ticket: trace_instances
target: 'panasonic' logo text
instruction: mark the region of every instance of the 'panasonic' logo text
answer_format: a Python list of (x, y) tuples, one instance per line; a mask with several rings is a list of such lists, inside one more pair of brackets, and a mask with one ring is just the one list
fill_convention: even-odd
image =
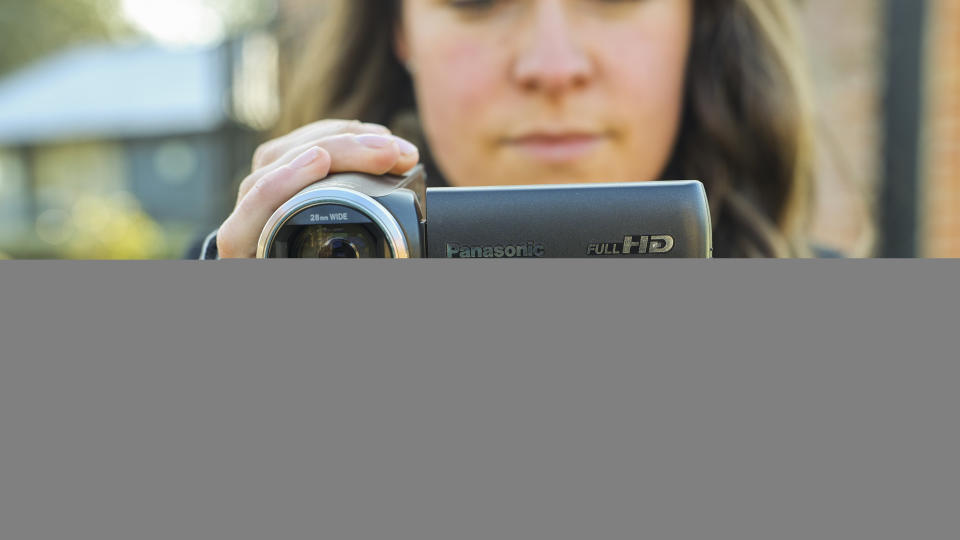
[(471, 246), (454, 243), (447, 243), (446, 248), (447, 258), (541, 258), (545, 257), (545, 245), (530, 242), (525, 244), (501, 246), (503, 245), (485, 246)]

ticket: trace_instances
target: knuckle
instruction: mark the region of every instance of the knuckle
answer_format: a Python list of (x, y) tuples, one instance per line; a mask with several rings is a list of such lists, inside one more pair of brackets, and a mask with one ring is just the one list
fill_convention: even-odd
[(220, 228), (217, 235), (217, 245), (218, 253), (222, 256), (231, 256), (237, 253), (234, 231), (233, 230), (233, 223), (232, 218), (224, 222), (224, 223)]
[(363, 126), (364, 128), (368, 129), (385, 134), (390, 134), (391, 130), (387, 127), (379, 124), (371, 123), (364, 123)]
[(385, 174), (391, 171), (397, 164), (399, 155), (395, 152), (386, 151), (375, 153), (372, 157), (371, 155), (370, 166), (375, 174)]
[(384, 133), (391, 133), (390, 129), (386, 126), (379, 124), (364, 124), (366, 127), (380, 131)]
[(240, 184), (238, 188), (237, 197), (237, 202), (239, 202), (250, 190), (256, 179), (255, 175), (250, 175), (245, 178)]
[[(254, 184), (247, 196), (247, 205), (255, 203), (260, 198), (266, 198), (270, 197), (275, 189), (276, 182), (274, 180), (274, 175), (269, 175)], [(277, 170), (278, 174), (282, 169), (282, 168)]]
[(335, 134), (356, 132), (360, 125), (360, 122), (354, 120), (338, 119), (332, 119), (319, 122), (317, 126), (320, 132), (329, 136)]
[(254, 202), (258, 202), (257, 199), (271, 200), (282, 195), (283, 185), (283, 181), (294, 175), (297, 172), (289, 166), (283, 166), (265, 176), (255, 183), (247, 197), (249, 199), (252, 194), (254, 197)]
[(255, 150), (253, 161), (253, 169), (258, 169), (274, 161), (279, 158), (279, 145), (274, 141), (270, 141), (262, 144)]
[(357, 134), (339, 132), (341, 133), (328, 134), (315, 141), (315, 144), (329, 150), (330, 149), (336, 150), (337, 148), (353, 141)]
[(374, 123), (369, 123), (358, 120), (339, 120), (335, 125), (333, 131), (345, 134), (378, 133), (386, 135), (390, 134), (390, 130), (386, 127), (382, 125)]
[(391, 171), (391, 173), (399, 174), (403, 174), (411, 170), (416, 166), (418, 162), (414, 160), (410, 159), (400, 159)]

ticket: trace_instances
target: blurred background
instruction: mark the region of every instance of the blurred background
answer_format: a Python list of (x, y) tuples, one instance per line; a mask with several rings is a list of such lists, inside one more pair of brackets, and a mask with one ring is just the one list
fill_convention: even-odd
[[(283, 75), (295, 60), (298, 42), (324, 8), (324, 0), (0, 0), (0, 258), (130, 259), (179, 258), (199, 236), (217, 227), (233, 206), (237, 183), (247, 174), (252, 151), (277, 117)], [(818, 99), (818, 203), (814, 233), (818, 242), (853, 256), (924, 257), (960, 257), (960, 0), (800, 0)]]

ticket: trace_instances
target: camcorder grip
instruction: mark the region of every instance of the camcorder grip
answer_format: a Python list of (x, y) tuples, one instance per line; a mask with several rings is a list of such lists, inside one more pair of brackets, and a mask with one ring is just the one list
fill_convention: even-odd
[(377, 176), (355, 173), (335, 174), (309, 187), (278, 209), (264, 228), (258, 248), (258, 258), (437, 258), (460, 259), (523, 258), (710, 258), (712, 254), (712, 227), (705, 189), (699, 181), (674, 181), (563, 185), (426, 189), (426, 175), (421, 165), (404, 176)]

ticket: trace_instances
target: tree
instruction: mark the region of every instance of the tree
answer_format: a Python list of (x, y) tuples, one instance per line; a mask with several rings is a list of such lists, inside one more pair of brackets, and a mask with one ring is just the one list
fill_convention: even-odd
[[(61, 49), (88, 42), (99, 42), (122, 38), (136, 38), (139, 32), (135, 26), (125, 19), (121, 0), (0, 0), (0, 75)], [(191, 0), (198, 5), (208, 8), (221, 20), (226, 37), (250, 27), (263, 25), (272, 18), (276, 5), (276, 0)], [(174, 9), (175, 5), (167, 4), (168, 9)], [(163, 0), (154, 0), (162, 6)]]
[(131, 33), (119, 13), (119, 0), (0, 0), (0, 73), (5, 73), (67, 46), (94, 41), (101, 41)]

